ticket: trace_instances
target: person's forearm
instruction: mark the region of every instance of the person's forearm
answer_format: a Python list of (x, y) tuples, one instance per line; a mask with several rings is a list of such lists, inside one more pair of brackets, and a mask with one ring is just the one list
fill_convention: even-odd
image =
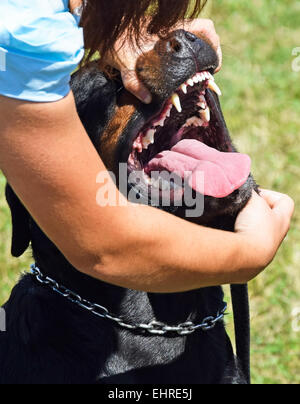
[(160, 211), (144, 206), (128, 208), (128, 227), (124, 231), (122, 243), (118, 245), (112, 244), (111, 249), (93, 268), (87, 269), (91, 275), (97, 277), (101, 274), (101, 280), (124, 287), (152, 292), (162, 292), (166, 293), (179, 292), (205, 287), (233, 283), (244, 283), (256, 276), (263, 267), (264, 263), (258, 264), (257, 258), (253, 256), (251, 247), (246, 239), (237, 234), (206, 228), (192, 224)]

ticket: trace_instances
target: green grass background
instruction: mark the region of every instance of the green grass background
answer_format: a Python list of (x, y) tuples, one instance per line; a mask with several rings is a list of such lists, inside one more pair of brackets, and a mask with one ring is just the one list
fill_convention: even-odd
[[(295, 199), (296, 211), (291, 230), (276, 259), (266, 271), (250, 284), (252, 325), (252, 374), (254, 383), (275, 384), (300, 383), (300, 355), (299, 344), (300, 334), (292, 330), (292, 309), (300, 306), (300, 213), (298, 209), (300, 197), (300, 74), (292, 71), (292, 50), (300, 45), (300, 1), (254, 0), (250, 2), (239, 0), (214, 0), (212, 14), (218, 31), (221, 37), (224, 55), (223, 71), (215, 78), (223, 91), (222, 103), (225, 116), (235, 142), (240, 150), (251, 155), (253, 162), (253, 172), (260, 186), (287, 193)], [(0, 306), (8, 297), (11, 289), (22, 272), (28, 269), (31, 260), (30, 251), (20, 260), (10, 258), (10, 245), (11, 229), (9, 213), (3, 195), (5, 179), (0, 176)], [(232, 328), (230, 324), (229, 329), (232, 334)]]
[(300, 334), (292, 330), (292, 310), (300, 305), (300, 213), (298, 208), (300, 200), (300, 73), (293, 72), (292, 67), (293, 58), (292, 50), (300, 45), (300, 2), (291, 0), (280, 1), (274, 0), (254, 0), (250, 2), (239, 0), (213, 0), (213, 18), (221, 38), (224, 55), (223, 69), (216, 79), (223, 92), (222, 104), (224, 113), (234, 141), (240, 150), (251, 155), (253, 162), (253, 172), (259, 184), (263, 187), (287, 193), (293, 197), (296, 203), (296, 212), (289, 235), (273, 264), (260, 276), (250, 284), (252, 315), (252, 374), (254, 383), (300, 383)]

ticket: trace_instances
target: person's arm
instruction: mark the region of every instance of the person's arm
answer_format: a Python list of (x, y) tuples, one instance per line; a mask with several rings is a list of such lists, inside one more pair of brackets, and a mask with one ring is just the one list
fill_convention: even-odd
[[(245, 217), (242, 221), (248, 224), (237, 233), (223, 232), (194, 225), (153, 208), (145, 206), (101, 207), (95, 202), (99, 185), (96, 181), (97, 174), (105, 168), (89, 139), (78, 117), (72, 93), (59, 102), (45, 104), (24, 102), (0, 97), (0, 166), (10, 184), (43, 230), (72, 264), (79, 270), (99, 279), (124, 287), (151, 292), (179, 292), (214, 285), (245, 282), (257, 275), (273, 258), (288, 228), (293, 206), (289, 198), (282, 197), (281, 208), (272, 211), (262, 198), (254, 198), (250, 214), (254, 215), (251, 222)], [(257, 223), (256, 212), (261, 222)], [(115, 185), (111, 181), (110, 186), (115, 189)]]

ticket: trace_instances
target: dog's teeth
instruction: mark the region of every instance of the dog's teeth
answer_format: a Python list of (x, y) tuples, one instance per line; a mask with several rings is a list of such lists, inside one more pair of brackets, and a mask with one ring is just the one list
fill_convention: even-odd
[(147, 137), (152, 145), (154, 142), (154, 138), (156, 131), (155, 129), (152, 129), (148, 130), (146, 137)]
[(194, 86), (194, 81), (192, 79), (188, 79), (190, 80), (187, 80), (187, 84), (192, 87)]
[(143, 150), (147, 150), (150, 144), (150, 142), (148, 142), (145, 140), (143, 140), (142, 145)]
[(172, 104), (170, 104), (168, 109), (167, 110), (165, 114), (166, 117), (169, 118), (171, 114), (172, 106), (173, 108)]
[(204, 110), (201, 110), (200, 113), (201, 118), (205, 123), (209, 123), (210, 121), (210, 110), (208, 107)]
[(192, 81), (196, 84), (199, 83), (199, 80), (197, 75), (195, 75), (192, 80), (194, 80)]
[(156, 131), (155, 129), (151, 129), (147, 132), (146, 136), (143, 137), (142, 142), (143, 149), (148, 149), (149, 145), (154, 143), (154, 136)]
[(160, 127), (158, 126), (163, 127), (164, 127), (165, 119), (166, 121), (167, 116), (164, 117), (160, 119), (162, 120), (160, 120), (154, 123), (155, 128), (156, 127)]
[(207, 106), (205, 97), (202, 95), (200, 95), (199, 98), (199, 103), (197, 104), (201, 109), (205, 110)]
[(137, 151), (138, 153), (142, 153), (143, 149), (142, 142), (142, 138), (140, 135), (135, 141), (133, 144), (133, 149)]
[(171, 98), (172, 103), (175, 107), (178, 112), (181, 113), (182, 111), (182, 109), (180, 99), (177, 93), (174, 93)]
[(187, 94), (187, 85), (186, 84), (182, 84), (180, 87), (184, 94)]
[(217, 84), (216, 84), (214, 80), (210, 79), (208, 83), (208, 88), (213, 91), (219, 96), (223, 95), (222, 94), (221, 90), (220, 89)]
[(204, 126), (203, 125), (204, 122), (198, 117), (194, 116), (190, 118), (186, 121), (186, 122), (184, 126), (187, 127), (193, 126), (198, 127)]

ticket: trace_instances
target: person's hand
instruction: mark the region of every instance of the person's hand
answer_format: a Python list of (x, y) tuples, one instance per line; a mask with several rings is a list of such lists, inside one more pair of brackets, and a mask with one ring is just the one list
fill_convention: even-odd
[(258, 263), (258, 266), (261, 270), (267, 267), (274, 258), (280, 246), (288, 233), (292, 216), (294, 211), (294, 201), (288, 196), (277, 192), (266, 190), (261, 190), (260, 196), (255, 192), (247, 205), (238, 217), (235, 226), (235, 232), (244, 237), (248, 244), (250, 250), (249, 252)]
[[(111, 55), (111, 59), (107, 61), (112, 67), (116, 68), (120, 71), (125, 88), (143, 102), (147, 104), (151, 103), (152, 99), (151, 93), (148, 90), (139, 79), (135, 69), (137, 60), (142, 52), (146, 52), (152, 49), (157, 41), (159, 37), (146, 35), (144, 33), (144, 39), (140, 47), (134, 46), (128, 41), (122, 38), (115, 44), (115, 53)], [(180, 29), (182, 28), (188, 31), (197, 31), (204, 35), (212, 45), (218, 54), (219, 60), (219, 65), (216, 71), (220, 70), (222, 62), (222, 55), (219, 36), (217, 34), (213, 22), (207, 19), (197, 19), (193, 20), (187, 20), (183, 23), (177, 25), (174, 29)]]
[(219, 72), (222, 66), (222, 58), (223, 60), (221, 45), (220, 38), (216, 31), (213, 21), (209, 19), (195, 19), (193, 20), (187, 20), (182, 26), (182, 24), (178, 26), (178, 29), (182, 28), (188, 31), (198, 32), (204, 36), (209, 42), (218, 55), (219, 63), (215, 73)]

